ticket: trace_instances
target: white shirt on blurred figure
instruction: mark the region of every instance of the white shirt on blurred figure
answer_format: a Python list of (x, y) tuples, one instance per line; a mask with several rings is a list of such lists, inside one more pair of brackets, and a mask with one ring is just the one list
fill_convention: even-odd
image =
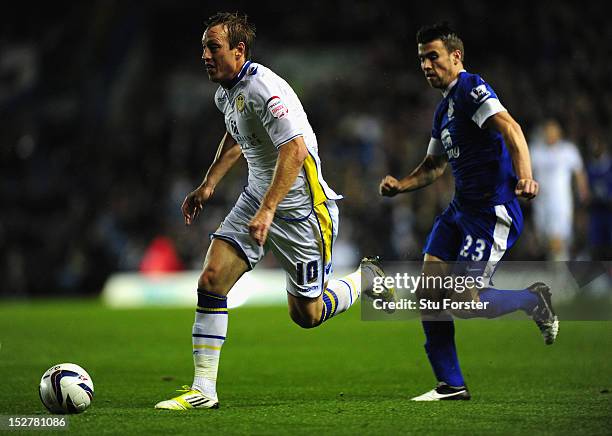
[(534, 201), (535, 223), (538, 231), (548, 237), (556, 237), (563, 240), (569, 240), (571, 236), (573, 219), (573, 208), (572, 175), (583, 168), (583, 161), (575, 144), (564, 140), (560, 140), (553, 144), (542, 142), (535, 143), (531, 148), (532, 165), (535, 178), (540, 186), (540, 192)]

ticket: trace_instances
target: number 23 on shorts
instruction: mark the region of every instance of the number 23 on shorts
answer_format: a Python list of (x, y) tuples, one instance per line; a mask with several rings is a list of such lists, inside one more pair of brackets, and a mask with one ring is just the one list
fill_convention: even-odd
[[(486, 248), (486, 244), (485, 239), (479, 238), (474, 241), (474, 238), (470, 235), (466, 235), (464, 242), (463, 247), (459, 254), (463, 258), (469, 258), (473, 261), (479, 261), (483, 259), (484, 255), (484, 251)], [(471, 257), (470, 255), (470, 251), (472, 251)]]

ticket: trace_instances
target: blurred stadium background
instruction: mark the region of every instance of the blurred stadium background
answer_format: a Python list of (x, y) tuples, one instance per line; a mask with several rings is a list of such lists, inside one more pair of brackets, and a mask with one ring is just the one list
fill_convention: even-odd
[[(594, 143), (610, 147), (612, 110), (611, 28), (599, 2), (488, 2), (483, 0), (422, 2), (401, 8), (394, 3), (359, 1), (270, 2), (168, 1), (129, 2), (101, 0), (89, 2), (18, 2), (3, 10), (0, 29), (0, 248), (1, 297), (96, 295), (112, 273), (156, 269), (155, 253), (162, 253), (163, 268), (174, 270), (199, 270), (208, 238), (235, 201), (246, 180), (245, 166), (233, 170), (220, 186), (195, 227), (186, 229), (179, 208), (185, 194), (199, 184), (215, 153), (225, 125), (212, 100), (215, 86), (208, 81), (200, 60), (204, 19), (220, 10), (244, 10), (259, 28), (253, 58), (279, 72), (298, 92), (319, 139), (324, 174), (330, 185), (347, 197), (341, 203), (341, 230), (335, 253), (338, 269), (356, 266), (362, 253), (379, 253), (389, 259), (417, 260), (433, 218), (452, 197), (452, 176), (420, 192), (390, 201), (381, 200), (376, 189), (383, 174), (405, 175), (422, 159), (428, 142), (433, 110), (440, 96), (426, 85), (418, 66), (414, 34), (421, 24), (447, 19), (455, 25), (466, 44), (466, 67), (489, 81), (531, 140), (544, 120), (553, 116), (561, 122), (567, 138), (577, 144), (586, 165), (591, 161)], [(577, 202), (571, 256), (575, 259), (593, 259), (594, 243), (589, 234), (589, 205)], [(509, 258), (515, 260), (546, 260), (547, 252), (531, 223), (531, 204), (525, 204), (527, 228)], [(270, 256), (258, 268), (277, 266)]]
[[(36, 387), (45, 368), (64, 361), (79, 363), (90, 372), (96, 387), (94, 406), (83, 415), (71, 417), (71, 430), (81, 434), (191, 434), (204, 428), (223, 434), (484, 434), (610, 434), (612, 337), (611, 322), (563, 322), (561, 337), (553, 347), (544, 347), (532, 321), (459, 321), (457, 338), (464, 370), (475, 398), (468, 404), (423, 405), (406, 399), (431, 388), (432, 376), (422, 349), (422, 331), (416, 322), (363, 322), (356, 309), (311, 332), (292, 324), (283, 306), (241, 307), (232, 312), (219, 382), (224, 407), (212, 414), (160, 415), (151, 405), (192, 379), (191, 332), (196, 279), (211, 233), (232, 206), (247, 178), (244, 163), (227, 176), (195, 226), (186, 229), (179, 208), (185, 194), (199, 184), (215, 153), (225, 125), (212, 100), (215, 86), (209, 82), (200, 60), (203, 23), (215, 11), (245, 11), (259, 28), (253, 58), (279, 72), (297, 91), (318, 137), (325, 179), (346, 198), (340, 203), (341, 229), (334, 255), (336, 272), (355, 267), (363, 254), (382, 254), (386, 259), (416, 260), (434, 217), (452, 198), (451, 174), (425, 190), (390, 201), (378, 197), (377, 185), (383, 174), (405, 175), (424, 157), (438, 92), (429, 89), (419, 69), (414, 35), (419, 25), (447, 19), (458, 29), (466, 44), (466, 67), (489, 81), (532, 141), (536, 139), (542, 123), (552, 116), (560, 121), (566, 137), (577, 145), (586, 166), (594, 162), (595, 151), (609, 148), (612, 115), (611, 27), (602, 2), (489, 2), (481, 0), (408, 3), (340, 0), (293, 2), (162, 0), (140, 1), (101, 0), (97, 1), (9, 2), (0, 11), (0, 373), (5, 382), (0, 392), (0, 432), (8, 414), (44, 414)], [(589, 202), (576, 200), (571, 259), (612, 259), (609, 245), (589, 224), (596, 207), (610, 216), (610, 189), (592, 190)], [(250, 301), (266, 304), (284, 299), (283, 278), (271, 256), (243, 279)], [(533, 226), (533, 204), (524, 203), (527, 227), (509, 260), (549, 260), (548, 250)], [(115, 310), (104, 303), (137, 307), (150, 299), (164, 307)], [(609, 300), (598, 318), (591, 313), (578, 319), (610, 319)], [(229, 295), (237, 306), (248, 296), (236, 289)], [(140, 275), (139, 271), (174, 270), (169, 276)], [(104, 287), (112, 300), (96, 298)]]

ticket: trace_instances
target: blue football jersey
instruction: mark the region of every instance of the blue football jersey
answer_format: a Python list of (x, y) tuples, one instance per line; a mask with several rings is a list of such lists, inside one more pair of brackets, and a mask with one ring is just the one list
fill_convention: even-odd
[(496, 113), (505, 110), (494, 91), (480, 76), (463, 71), (459, 76), (455, 85), (445, 92), (443, 100), (438, 104), (434, 116), (432, 132), (432, 139), (440, 141), (451, 165), (455, 181), (455, 197), (459, 202), (487, 206), (502, 204), (515, 198), (514, 190), (517, 182), (511, 159), (501, 134), (493, 129), (481, 128), (488, 117)]

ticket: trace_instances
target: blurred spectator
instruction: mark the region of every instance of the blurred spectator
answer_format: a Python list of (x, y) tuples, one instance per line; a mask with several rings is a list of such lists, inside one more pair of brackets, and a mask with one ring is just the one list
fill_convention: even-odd
[(184, 267), (178, 256), (173, 243), (170, 238), (163, 236), (156, 236), (145, 251), (144, 255), (140, 264), (140, 272), (147, 274), (155, 274), (160, 273), (182, 271)]
[(540, 185), (540, 192), (533, 202), (535, 223), (537, 236), (545, 240), (549, 250), (549, 259), (554, 260), (570, 260), (570, 245), (572, 241), (574, 209), (572, 187), (572, 175), (575, 179), (580, 203), (585, 204), (588, 198), (588, 186), (582, 159), (576, 145), (564, 139), (560, 124), (555, 120), (549, 119), (542, 126), (541, 139), (537, 141), (532, 141), (531, 153), (534, 176)]
[(586, 165), (591, 194), (589, 209), (589, 243), (591, 250), (591, 259), (596, 260), (612, 260), (612, 160), (609, 153), (608, 143), (599, 138), (595, 138), (591, 144), (590, 157)]

